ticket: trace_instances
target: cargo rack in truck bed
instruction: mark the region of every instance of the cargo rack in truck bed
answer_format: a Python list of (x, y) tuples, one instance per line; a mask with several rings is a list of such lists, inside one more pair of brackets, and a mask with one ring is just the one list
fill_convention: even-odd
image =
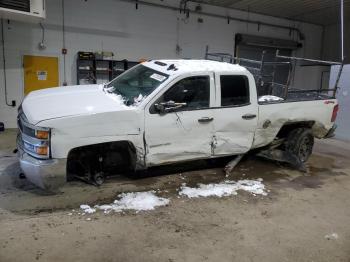
[[(254, 77), (258, 93), (258, 96), (271, 95), (277, 96), (281, 98), (281, 100), (277, 102), (288, 101), (299, 101), (318, 100), (335, 98), (338, 87), (339, 80), (342, 73), (344, 62), (335, 62), (287, 56), (279, 55), (279, 50), (276, 51), (274, 61), (266, 61), (265, 57), (266, 51), (262, 52), (260, 60), (255, 60), (243, 58), (235, 57), (233, 55), (226, 53), (209, 53), (209, 46), (206, 47), (205, 59), (210, 60), (238, 64), (246, 68)], [(340, 66), (334, 86), (330, 88), (323, 89), (321, 85), (318, 89), (301, 89), (291, 88), (290, 86), (293, 70), (296, 61), (303, 61), (308, 63), (308, 65), (324, 65), (329, 66), (336, 65)], [(275, 81), (276, 71), (277, 67), (288, 67), (288, 76), (285, 83), (279, 83)]]

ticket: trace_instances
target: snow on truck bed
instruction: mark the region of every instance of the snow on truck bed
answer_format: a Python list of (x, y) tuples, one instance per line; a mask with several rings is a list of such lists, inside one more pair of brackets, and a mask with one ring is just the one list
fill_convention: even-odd
[(333, 94), (322, 93), (318, 93), (320, 92), (309, 90), (311, 91), (299, 90), (295, 90), (295, 89), (288, 92), (287, 99), (285, 99), (281, 97), (271, 95), (267, 95), (261, 96), (258, 98), (258, 102), (261, 103), (277, 102), (281, 102), (285, 101), (286, 102), (307, 101), (322, 100), (333, 99), (335, 98), (331, 95)]
[(280, 97), (271, 95), (266, 95), (259, 97), (258, 102), (268, 102), (283, 101), (284, 99)]

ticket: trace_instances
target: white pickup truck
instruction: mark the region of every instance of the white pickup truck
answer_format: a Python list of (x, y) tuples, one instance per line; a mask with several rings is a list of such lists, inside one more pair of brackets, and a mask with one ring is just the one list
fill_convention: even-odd
[(253, 149), (260, 149), (272, 158), (287, 154), (301, 163), (306, 161), (312, 152), (314, 137), (323, 138), (331, 136), (335, 128), (334, 124), (338, 108), (337, 100), (332, 96), (324, 95), (297, 97), (285, 99), (268, 96), (258, 97), (254, 76), (246, 68), (239, 65), (205, 60), (154, 60), (145, 62), (125, 72), (106, 85), (71, 86), (46, 89), (30, 93), (23, 101), (19, 111), (18, 120), (19, 132), (17, 140), (18, 153), (22, 171), (29, 180), (38, 186), (47, 189), (54, 189), (74, 177), (79, 177), (101, 183), (105, 175), (144, 169), (149, 167), (190, 160), (214, 158), (232, 155), (241, 155)]

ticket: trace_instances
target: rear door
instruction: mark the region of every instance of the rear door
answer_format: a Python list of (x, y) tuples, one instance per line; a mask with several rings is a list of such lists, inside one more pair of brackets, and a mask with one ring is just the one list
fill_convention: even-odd
[(258, 108), (256, 92), (253, 77), (249, 75), (238, 74), (216, 73), (216, 94), (217, 92), (216, 108), (214, 111), (214, 146), (213, 153), (215, 156), (226, 155), (241, 154), (250, 150), (253, 142), (255, 130), (256, 130), (258, 117)]
[[(172, 82), (167, 90), (162, 91), (145, 109), (145, 132), (146, 154), (146, 161), (148, 166), (164, 164), (180, 161), (204, 158), (208, 158), (212, 155), (211, 146), (213, 134), (213, 119), (214, 121), (212, 106), (214, 102), (215, 87), (213, 73), (207, 73), (200, 74), (189, 74), (183, 75)], [(170, 101), (177, 103), (185, 103), (186, 105), (172, 112), (164, 113), (157, 112), (155, 105)]]

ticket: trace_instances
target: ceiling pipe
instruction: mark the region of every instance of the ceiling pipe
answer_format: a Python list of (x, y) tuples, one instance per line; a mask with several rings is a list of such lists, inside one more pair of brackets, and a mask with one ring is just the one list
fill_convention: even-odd
[(7, 106), (11, 107), (15, 107), (16, 105), (16, 101), (14, 100), (12, 100), (11, 105), (8, 101), (8, 92), (7, 88), (8, 88), (7, 84), (6, 63), (6, 57), (5, 46), (4, 29), (3, 18), (1, 18), (1, 36), (2, 52), (3, 72), (4, 84), (5, 102)]
[[(191, 10), (187, 7), (187, 11), (192, 13), (201, 15), (206, 16), (223, 19), (226, 21), (230, 21), (230, 20), (244, 23), (248, 23), (257, 25), (258, 27), (263, 26), (282, 29), (286, 30), (289, 32), (293, 31), (297, 32), (298, 35), (300, 40), (304, 40), (304, 35), (298, 28), (289, 26), (278, 25), (270, 23), (260, 21), (256, 20), (251, 20), (238, 18), (225, 15), (221, 15), (212, 13), (204, 12), (199, 12), (195, 10)], [(180, 12), (182, 11), (180, 8), (166, 5), (149, 2), (138, 0), (138, 3), (142, 5), (167, 9)], [(118, 0), (121, 2), (125, 2), (135, 4), (134, 0)]]
[(340, 9), (341, 15), (341, 60), (344, 61), (344, 2), (343, 0), (339, 0), (341, 1), (341, 11)]
[[(65, 0), (61, 0), (62, 16), (62, 46), (63, 64), (63, 81), (62, 85), (65, 86), (67, 86), (67, 81), (66, 66), (66, 34), (65, 17)], [(63, 51), (64, 49), (65, 51)]]

